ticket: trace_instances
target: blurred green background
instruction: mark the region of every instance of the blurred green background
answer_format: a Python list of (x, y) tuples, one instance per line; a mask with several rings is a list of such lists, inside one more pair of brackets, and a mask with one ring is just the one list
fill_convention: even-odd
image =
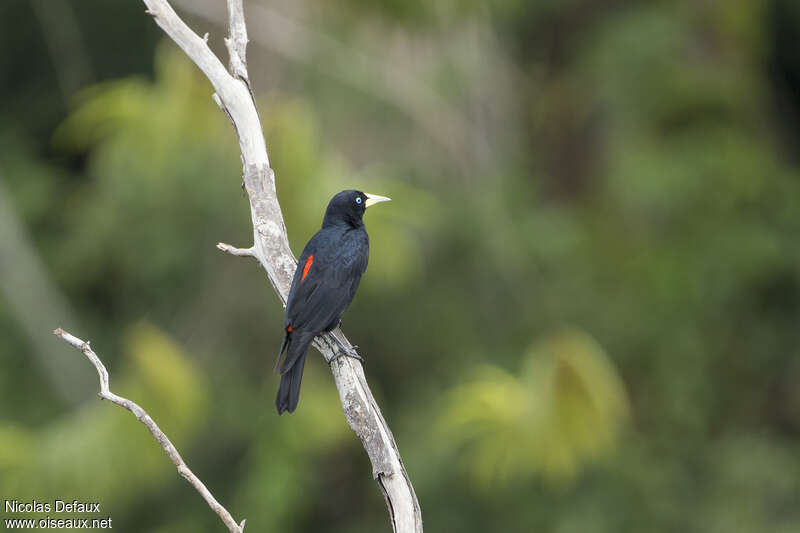
[[(397, 441), (421, 504), (426, 530), (449, 532), (800, 532), (800, 3), (793, 0), (340, 1), (245, 1), (250, 36), (249, 65), (292, 246), (296, 254), (319, 225), (328, 198), (343, 188), (357, 188), (395, 199), (366, 215), (372, 246), (370, 268), (344, 321), (345, 330), (367, 359), (367, 376)], [(278, 418), (273, 405), (278, 378), (270, 371), (281, 337), (282, 307), (258, 264), (216, 251), (218, 240), (248, 247), (253, 236), (235, 136), (200, 72), (163, 35), (136, 0), (6, 0), (1, 4), (0, 91), (0, 498), (24, 500), (98, 500), (118, 531), (137, 532), (222, 531), (222, 525), (133, 416), (96, 399), (97, 377), (85, 357), (50, 334), (58, 325), (92, 342), (110, 370), (112, 389), (147, 408), (217, 498), (252, 531), (388, 532), (387, 510), (359, 442), (346, 425), (329, 370), (316, 354), (307, 366), (299, 410)], [(227, 63), (223, 0), (175, 0), (175, 8)]]

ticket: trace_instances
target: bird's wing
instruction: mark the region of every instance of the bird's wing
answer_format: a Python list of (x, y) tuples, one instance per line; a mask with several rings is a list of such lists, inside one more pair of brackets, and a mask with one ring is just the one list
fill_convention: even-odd
[(368, 248), (366, 233), (362, 235), (349, 232), (337, 240), (325, 243), (317, 242), (312, 238), (301, 256), (294, 278), (287, 306), (286, 321), (294, 328), (317, 332), (324, 331), (339, 319), (353, 298), (368, 261)]

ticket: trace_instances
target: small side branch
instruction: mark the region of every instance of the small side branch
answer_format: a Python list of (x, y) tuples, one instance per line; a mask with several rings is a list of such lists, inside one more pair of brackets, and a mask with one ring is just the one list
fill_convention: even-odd
[(229, 244), (224, 243), (220, 242), (215, 246), (220, 250), (236, 256), (251, 257), (255, 257), (255, 253), (253, 247), (245, 249), (237, 248)]
[(245, 519), (238, 525), (231, 515), (215, 498), (203, 483), (188, 467), (173, 444), (144, 409), (134, 402), (125, 398), (118, 396), (110, 391), (109, 382), (109, 375), (105, 367), (95, 352), (91, 348), (89, 341), (84, 341), (59, 328), (54, 331), (54, 334), (81, 351), (95, 367), (99, 376), (100, 388), (99, 397), (110, 401), (128, 410), (135, 415), (140, 422), (145, 425), (167, 454), (179, 472), (202, 496), (214, 512), (218, 514), (231, 533), (242, 533), (245, 525)]
[(229, 37), (224, 40), (229, 53), (230, 61), (230, 70), (233, 75), (249, 84), (247, 67), (246, 62), (246, 48), (248, 40), (242, 0), (230, 0), (227, 2), (230, 33)]

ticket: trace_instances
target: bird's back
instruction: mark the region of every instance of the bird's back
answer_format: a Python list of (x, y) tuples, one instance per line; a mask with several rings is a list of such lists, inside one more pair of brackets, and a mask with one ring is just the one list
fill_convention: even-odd
[(368, 263), (369, 247), (368, 235), (363, 227), (355, 228), (333, 226), (323, 228), (314, 235), (300, 256), (287, 303), (285, 327), (317, 333), (333, 329), (352, 300)]

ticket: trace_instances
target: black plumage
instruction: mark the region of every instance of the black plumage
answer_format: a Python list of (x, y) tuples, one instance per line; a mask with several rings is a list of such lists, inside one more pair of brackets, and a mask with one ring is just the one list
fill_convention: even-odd
[[(363, 216), (367, 206), (389, 199), (353, 190), (345, 190), (332, 197), (327, 208), (321, 228), (306, 245), (298, 261), (287, 302), (284, 325), (284, 337), (275, 367), (280, 367), (281, 379), (276, 401), (276, 407), (280, 415), (283, 411), (293, 412), (298, 404), (300, 387), (308, 347), (316, 335), (333, 330), (339, 323), (342, 315), (354, 297), (361, 278), (367, 267), (369, 252), (369, 238), (363, 223)], [(281, 365), (281, 356), (285, 350), (286, 355)]]

